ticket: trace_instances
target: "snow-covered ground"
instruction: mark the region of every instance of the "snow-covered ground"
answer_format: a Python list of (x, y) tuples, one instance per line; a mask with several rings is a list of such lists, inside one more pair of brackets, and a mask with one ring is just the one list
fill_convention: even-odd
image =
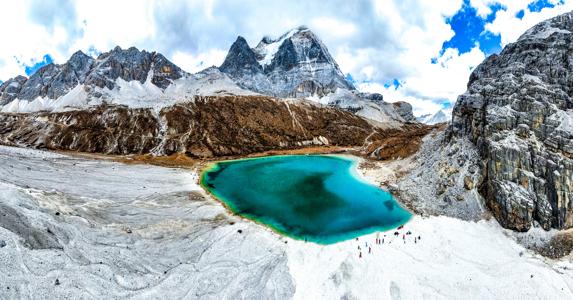
[[(0, 108), (0, 112), (21, 113), (26, 113), (42, 111), (52, 111), (56, 112), (69, 110), (82, 109), (90, 106), (99, 105), (104, 102), (121, 105), (125, 105), (134, 108), (154, 108), (158, 110), (164, 107), (173, 105), (180, 102), (192, 101), (194, 96), (235, 95), (253, 95), (257, 93), (239, 88), (227, 75), (213, 69), (207, 69), (199, 73), (185, 76), (174, 81), (164, 91), (152, 83), (153, 71), (149, 72), (146, 82), (142, 83), (136, 80), (128, 81), (118, 78), (113, 89), (94, 87), (87, 87), (82, 84), (78, 85), (66, 94), (56, 99), (52, 99), (45, 97), (38, 97), (31, 101), (16, 99)], [(87, 93), (88, 88), (94, 88), (96, 93)]]
[[(0, 298), (205, 298), (209, 299), (254, 298), (295, 298), (299, 299), (340, 298), (378, 299), (463, 298), (514, 298), (568, 299), (573, 297), (573, 265), (569, 258), (550, 260), (536, 255), (515, 242), (513, 234), (503, 229), (494, 221), (469, 222), (443, 216), (423, 218), (416, 215), (400, 232), (412, 231), (412, 235), (394, 237), (391, 232), (381, 233), (384, 244), (374, 245), (375, 234), (328, 246), (317, 245), (282, 237), (261, 226), (228, 214), (220, 204), (204, 193), (197, 184), (197, 171), (82, 159), (33, 150), (0, 147)], [(369, 255), (365, 242), (373, 249)], [(414, 236), (422, 239), (414, 244)], [(363, 249), (360, 258), (358, 245)]]
[(451, 108), (449, 109), (439, 110), (435, 113), (433, 114), (429, 114), (418, 117), (417, 119), (419, 122), (431, 125), (442, 123), (451, 122), (452, 116), (452, 110)]
[(306, 100), (324, 105), (333, 106), (352, 111), (357, 115), (367, 119), (375, 121), (385, 125), (395, 127), (400, 126), (404, 120), (398, 113), (392, 103), (377, 101), (361, 98), (358, 92), (345, 89), (337, 88), (335, 92), (331, 93), (320, 98), (317, 96), (311, 96), (306, 98)]

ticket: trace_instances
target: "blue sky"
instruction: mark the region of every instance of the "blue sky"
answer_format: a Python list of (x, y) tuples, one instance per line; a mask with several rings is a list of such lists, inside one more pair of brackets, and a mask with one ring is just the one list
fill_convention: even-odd
[[(445, 18), (447, 24), (451, 27), (455, 34), (451, 39), (444, 42), (440, 54), (444, 53), (447, 48), (456, 48), (461, 54), (469, 52), (477, 43), (481, 51), (488, 55), (500, 52), (502, 48), (500, 36), (485, 29), (485, 24), (490, 23), (495, 19), (495, 14), (500, 10), (506, 9), (501, 3), (494, 3), (488, 4), (491, 11), (484, 19), (477, 14), (476, 8), (472, 6), (469, 0), (464, 0), (462, 7), (458, 10), (454, 16)], [(27, 64), (22, 64), (25, 69), (25, 73), (29, 76), (41, 67), (45, 65), (54, 62), (50, 54), (45, 54), (41, 61), (34, 60)], [(538, 12), (545, 8), (552, 8), (556, 5), (547, 0), (537, 0), (530, 2), (527, 6), (527, 10), (531, 12)], [(386, 87), (392, 86), (398, 89), (399, 85), (399, 79), (393, 79), (389, 82), (385, 83)], [(99, 55), (102, 51), (90, 46), (87, 52), (94, 56)], [(525, 10), (521, 10), (515, 15), (521, 19), (525, 13)]]
[(495, 14), (504, 7), (500, 4), (495, 4), (489, 5), (491, 12), (484, 18), (478, 16), (476, 8), (472, 7), (469, 0), (465, 0), (462, 7), (454, 16), (447, 18), (446, 22), (450, 25), (455, 34), (450, 40), (444, 42), (442, 49), (442, 53), (448, 48), (457, 48), (461, 54), (468, 52), (478, 43), (481, 51), (488, 55), (501, 51), (501, 39), (499, 34), (495, 34), (485, 29), (485, 24), (489, 23), (495, 19)]
[(420, 114), (451, 106), (459, 94), (463, 93), (470, 73), (487, 55), (500, 52), (504, 45), (514, 41), (528, 28), (540, 21), (573, 9), (573, 0), (373, 0), (358, 1), (334, 0), (326, 2), (297, 0), (268, 2), (256, 0), (235, 1), (231, 0), (189, 1), (162, 0), (86, 1), (60, 0), (49, 1), (35, 0), (21, 0), (0, 11), (0, 27), (9, 29), (18, 23), (18, 31), (6, 30), (4, 40), (14, 41), (0, 46), (0, 81), (19, 75), (30, 75), (48, 63), (63, 63), (78, 49), (95, 56), (118, 45), (124, 48), (132, 46), (151, 51), (158, 51), (187, 71), (194, 72), (211, 65), (219, 65), (223, 60), (229, 47), (238, 35), (244, 36), (253, 48), (264, 35), (275, 37), (296, 26), (307, 25), (323, 40), (345, 74), (349, 76), (361, 90), (382, 93), (388, 101), (408, 101), (414, 105), (415, 113)]
[(24, 68), (25, 73), (27, 76), (31, 76), (33, 74), (39, 69), (42, 67), (51, 63), (53, 63), (53, 59), (49, 54), (45, 54), (42, 59), (43, 60), (37, 61), (32, 61), (28, 64), (24, 63), (22, 64)]

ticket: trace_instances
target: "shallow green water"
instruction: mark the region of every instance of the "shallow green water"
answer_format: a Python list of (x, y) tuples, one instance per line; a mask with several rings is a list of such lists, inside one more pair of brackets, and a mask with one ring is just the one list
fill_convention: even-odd
[(307, 240), (322, 244), (329, 244), (357, 237), (364, 234), (394, 228), (407, 222), (411, 215), (394, 201), (390, 193), (357, 179), (354, 162), (349, 159), (334, 156), (316, 155), (291, 155), (239, 160), (216, 163), (212, 168), (204, 172), (201, 179), (202, 185), (222, 201), (234, 212), (242, 216), (266, 225), (277, 231), (294, 238)]

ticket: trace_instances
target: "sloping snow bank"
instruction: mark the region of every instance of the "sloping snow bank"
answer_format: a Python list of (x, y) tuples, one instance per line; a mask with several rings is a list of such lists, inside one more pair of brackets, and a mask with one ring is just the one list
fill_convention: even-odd
[(55, 112), (69, 110), (82, 109), (92, 105), (98, 105), (105, 102), (112, 104), (124, 105), (134, 108), (153, 108), (158, 109), (181, 102), (192, 101), (193, 97), (197, 95), (203, 96), (222, 95), (252, 95), (257, 93), (241, 89), (230, 78), (218, 71), (207, 69), (200, 73), (186, 76), (176, 80), (164, 90), (161, 89), (152, 83), (153, 72), (150, 71), (145, 82), (133, 81), (126, 81), (120, 78), (116, 79), (114, 88), (110, 91), (108, 88), (90, 87), (80, 84), (64, 95), (56, 99), (52, 99), (45, 97), (39, 97), (32, 101), (16, 99), (5, 105), (1, 108), (1, 112), (24, 113), (43, 111), (51, 111)]
[[(500, 298), (511, 299), (570, 299), (573, 295), (573, 265), (570, 260), (554, 261), (539, 256), (527, 250), (513, 240), (506, 231), (494, 221), (469, 222), (447, 217), (434, 217), (424, 218), (417, 216), (407, 224), (398, 237), (394, 237), (393, 231), (379, 235), (385, 240), (383, 245), (375, 244), (376, 235), (372, 234), (361, 238), (325, 247), (299, 241), (290, 243), (287, 251), (289, 259), (289, 269), (297, 287), (295, 297), (299, 299), (331, 299), (344, 297), (362, 299), (413, 299), (432, 298), (459, 299), (463, 298), (488, 299)], [(406, 235), (405, 244), (402, 235), (410, 230), (413, 235)], [(362, 250), (362, 258), (359, 257), (358, 245)], [(373, 249), (370, 255), (365, 243)], [(414, 236), (422, 239), (415, 243)]]
[[(264, 227), (228, 214), (221, 204), (204, 194), (197, 184), (198, 174), (194, 171), (81, 159), (36, 150), (0, 147), (0, 242), (0, 284), (0, 298), (197, 298), (220, 299), (240, 298), (289, 299), (331, 299), (335, 298), (382, 299), (460, 298), (491, 299), (571, 299), (573, 295), (573, 265), (569, 258), (549, 260), (528, 251), (514, 241), (512, 233), (503, 229), (494, 221), (469, 222), (447, 217), (413, 218), (395, 238), (392, 231), (380, 234), (385, 244), (375, 245), (375, 234), (328, 246), (323, 246), (282, 237)], [(33, 243), (38, 250), (25, 245), (26, 240)], [(403, 237), (408, 230), (413, 234)], [(363, 250), (360, 258), (358, 246)]]

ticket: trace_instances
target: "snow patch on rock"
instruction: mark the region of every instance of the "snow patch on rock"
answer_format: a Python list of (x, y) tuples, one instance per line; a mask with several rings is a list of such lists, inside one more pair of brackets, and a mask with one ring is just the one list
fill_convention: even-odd
[(125, 105), (132, 108), (151, 108), (160, 109), (178, 103), (192, 101), (194, 96), (229, 95), (255, 95), (255, 92), (242, 89), (223, 73), (215, 70), (205, 70), (204, 72), (192, 75), (187, 75), (175, 80), (164, 90), (152, 83), (153, 69), (148, 74), (146, 81), (142, 83), (136, 80), (126, 81), (120, 77), (116, 79), (113, 89), (94, 87), (88, 87), (82, 84), (78, 85), (66, 94), (56, 99), (52, 99), (45, 97), (39, 97), (33, 101), (16, 99), (2, 107), (2, 112), (19, 113), (26, 113), (42, 111), (56, 112), (77, 109), (84, 109), (93, 105), (98, 105), (104, 102), (111, 104)]

